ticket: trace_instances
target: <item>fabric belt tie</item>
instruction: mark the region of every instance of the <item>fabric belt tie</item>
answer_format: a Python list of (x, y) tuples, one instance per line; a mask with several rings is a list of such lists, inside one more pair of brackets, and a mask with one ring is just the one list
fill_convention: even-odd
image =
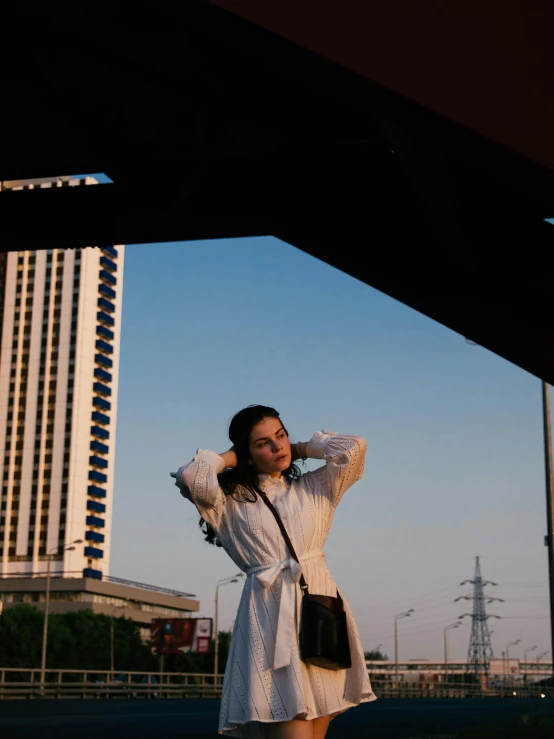
[[(295, 630), (295, 619), (299, 623), (298, 612), (300, 608), (299, 588), (297, 586), (303, 571), (302, 566), (291, 557), (276, 563), (252, 567), (245, 571), (247, 575), (255, 574), (262, 587), (267, 590), (273, 585), (279, 575), (283, 572), (280, 603), (275, 648), (273, 669), (279, 669), (290, 664), (291, 658), (291, 652)], [(319, 550), (300, 555), (300, 560), (326, 556)]]

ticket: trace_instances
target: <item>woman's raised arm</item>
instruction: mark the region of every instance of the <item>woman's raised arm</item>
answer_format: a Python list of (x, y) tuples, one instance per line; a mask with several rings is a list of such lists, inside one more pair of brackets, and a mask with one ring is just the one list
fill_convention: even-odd
[(180, 490), (183, 496), (192, 501), (203, 515), (206, 510), (222, 506), (225, 502), (225, 496), (219, 485), (217, 475), (225, 469), (236, 465), (236, 455), (232, 449), (221, 454), (217, 454), (210, 450), (198, 449), (196, 454), (190, 462), (182, 466), (175, 472), (170, 474), (175, 480), (175, 484)]
[(309, 442), (297, 442), (295, 451), (297, 458), (304, 457), (325, 460), (326, 466), (306, 475), (306, 482), (315, 488), (322, 487), (322, 492), (327, 494), (333, 505), (337, 505), (345, 491), (363, 476), (367, 444), (362, 437), (351, 435), (341, 435), (326, 431), (317, 431)]

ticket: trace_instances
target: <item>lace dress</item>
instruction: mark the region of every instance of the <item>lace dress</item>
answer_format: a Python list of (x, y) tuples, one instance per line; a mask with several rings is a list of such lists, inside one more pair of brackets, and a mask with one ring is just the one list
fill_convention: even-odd
[(193, 460), (175, 473), (176, 483), (186, 497), (185, 485), (200, 515), (214, 528), (222, 546), (233, 561), (247, 576), (236, 617), (224, 679), (218, 732), (237, 737), (263, 736), (261, 724), (334, 715), (360, 703), (376, 700), (369, 680), (362, 646), (354, 618), (342, 591), (349, 632), (352, 667), (346, 670), (332, 671), (302, 663), (298, 649), (299, 611), (301, 592), (298, 582), (302, 570), (312, 593), (335, 596), (337, 589), (322, 552), (336, 507), (345, 491), (363, 475), (366, 442), (360, 437), (317, 432), (308, 443), (307, 456), (326, 460), (325, 466), (303, 475), (296, 482), (260, 474), (259, 483), (279, 512), (300, 560), (300, 566), (291, 558), (273, 515), (262, 501), (244, 502), (225, 496), (218, 484), (217, 475), (225, 467), (222, 458), (214, 452), (199, 450)]

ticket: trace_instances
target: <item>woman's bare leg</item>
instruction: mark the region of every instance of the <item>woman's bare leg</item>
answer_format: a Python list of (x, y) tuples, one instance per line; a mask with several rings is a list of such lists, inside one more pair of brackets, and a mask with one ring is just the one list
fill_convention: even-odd
[(267, 739), (314, 739), (314, 731), (313, 727), (314, 721), (310, 720), (298, 720), (294, 719), (289, 721), (265, 724), (264, 728)]
[(331, 720), (331, 716), (325, 716), (313, 719), (312, 723), (313, 725), (313, 739), (325, 739), (325, 737), (329, 724)]

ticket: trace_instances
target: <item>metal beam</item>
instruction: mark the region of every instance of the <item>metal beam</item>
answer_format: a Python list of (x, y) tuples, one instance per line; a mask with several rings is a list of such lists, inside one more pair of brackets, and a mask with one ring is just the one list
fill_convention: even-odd
[[(542, 388), (543, 426), (545, 469), (546, 506), (547, 518), (547, 533), (545, 539), (545, 543), (548, 549), (549, 586), (550, 604), (550, 624), (551, 640), (550, 653), (554, 655), (554, 474), (552, 452), (552, 431), (550, 405), (549, 385), (543, 381)], [(550, 677), (554, 678), (554, 657), (553, 660), (553, 673)]]

